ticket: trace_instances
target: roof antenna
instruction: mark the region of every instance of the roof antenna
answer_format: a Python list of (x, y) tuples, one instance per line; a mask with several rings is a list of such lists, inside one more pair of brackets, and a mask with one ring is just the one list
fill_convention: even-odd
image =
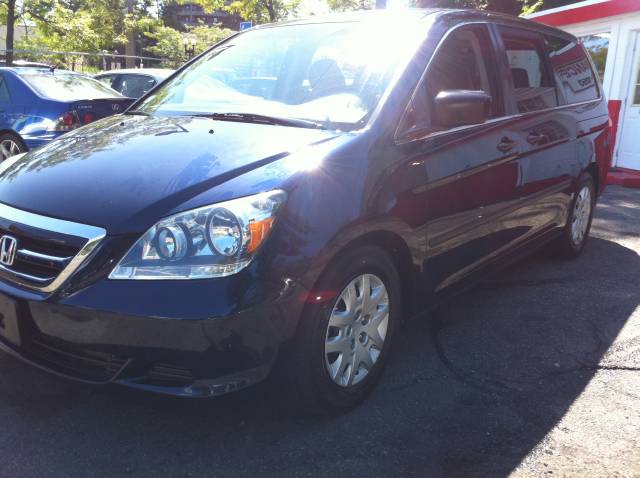
[(59, 64), (57, 62), (53, 65), (50, 65), (49, 70), (52, 73), (54, 73), (56, 69), (60, 68), (59, 67)]

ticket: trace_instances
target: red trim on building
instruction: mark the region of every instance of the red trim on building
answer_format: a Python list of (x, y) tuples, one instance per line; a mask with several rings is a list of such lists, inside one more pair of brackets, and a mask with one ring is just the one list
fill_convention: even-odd
[(553, 26), (560, 26), (589, 21), (622, 14), (640, 11), (640, 0), (608, 0), (610, 1), (577, 7), (541, 15), (530, 18), (531, 20)]
[(611, 121), (611, 143), (611, 151), (615, 151), (615, 142), (617, 137), (617, 133), (622, 102), (621, 100), (608, 100), (608, 106), (609, 114)]
[(612, 185), (618, 185), (631, 188), (640, 188), (640, 171), (631, 169), (621, 168), (612, 168), (608, 173), (607, 180), (607, 184)]

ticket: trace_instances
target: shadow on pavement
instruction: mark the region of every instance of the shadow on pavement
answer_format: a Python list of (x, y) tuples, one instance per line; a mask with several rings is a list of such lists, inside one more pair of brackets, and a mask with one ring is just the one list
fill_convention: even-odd
[(638, 304), (637, 279), (640, 263), (637, 252), (607, 240), (591, 238), (583, 258), (572, 262), (558, 262), (540, 254), (487, 281), (421, 320), (410, 322), (399, 335), (394, 354), (378, 390), (361, 407), (342, 417), (321, 419), (295, 415), (279, 402), (278, 394), (264, 386), (214, 401), (183, 401), (118, 390), (98, 389), (72, 384), (36, 371), (4, 355), (0, 356), (0, 449), (12, 451), (0, 463), (0, 476), (92, 474), (100, 476), (204, 474), (208, 476), (248, 475), (377, 476), (504, 475), (513, 470), (556, 424), (588, 384), (598, 367), (604, 366), (608, 349)]

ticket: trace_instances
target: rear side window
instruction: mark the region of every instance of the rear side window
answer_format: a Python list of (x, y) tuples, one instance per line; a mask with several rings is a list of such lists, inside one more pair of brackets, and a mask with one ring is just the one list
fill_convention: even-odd
[(546, 41), (549, 60), (559, 91), (560, 101), (564, 104), (570, 104), (593, 100), (599, 97), (598, 87), (595, 75), (584, 49), (579, 43), (551, 36), (547, 36)]
[(10, 97), (7, 85), (5, 80), (3, 76), (0, 76), (0, 101), (2, 102), (6, 102), (10, 101)]
[(499, 27), (507, 55), (509, 71), (514, 89), (514, 99), (517, 111), (523, 113), (551, 108), (559, 105), (554, 81), (545, 63), (546, 52), (542, 36), (526, 31), (520, 31), (509, 28)]
[(103, 83), (111, 88), (113, 88), (116, 77), (115, 75), (104, 75), (96, 77), (97, 80)]
[(42, 96), (51, 99), (62, 101), (71, 101), (86, 100), (108, 98), (119, 98), (121, 95), (107, 86), (103, 83), (95, 79), (80, 75), (76, 75), (55, 73), (28, 73), (20, 76)]
[(120, 77), (120, 81), (117, 90), (124, 96), (132, 98), (138, 98), (140, 97), (154, 87), (156, 83), (155, 79), (146, 75), (125, 74)]

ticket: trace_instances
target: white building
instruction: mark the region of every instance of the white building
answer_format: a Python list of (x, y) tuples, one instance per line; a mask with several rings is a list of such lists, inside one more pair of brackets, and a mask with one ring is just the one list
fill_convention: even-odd
[(604, 92), (609, 100), (609, 107), (616, 138), (613, 159), (614, 173), (610, 175), (611, 182), (630, 184), (636, 181), (640, 186), (640, 0), (587, 0), (566, 6), (547, 10), (528, 16), (529, 19), (564, 29), (580, 38), (591, 53), (602, 80)]

